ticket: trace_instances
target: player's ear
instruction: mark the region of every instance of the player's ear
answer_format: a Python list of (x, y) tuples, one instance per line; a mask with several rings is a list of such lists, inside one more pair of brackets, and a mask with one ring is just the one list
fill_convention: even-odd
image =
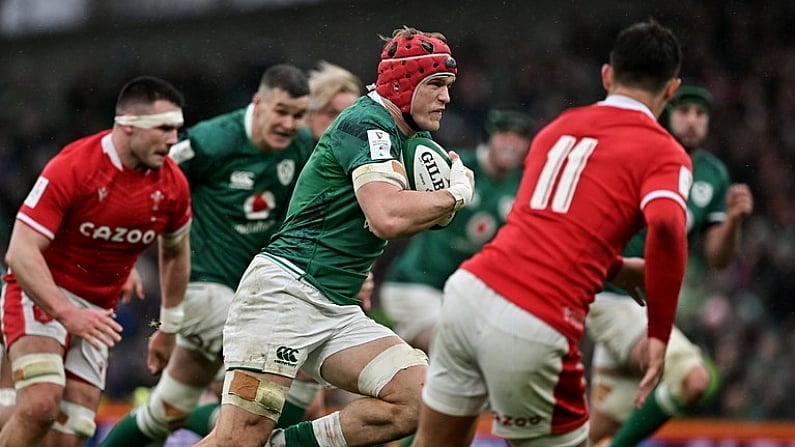
[(677, 77), (672, 79), (667, 82), (665, 89), (665, 95), (664, 99), (667, 103), (672, 98), (680, 86), (682, 82), (681, 78)]
[(130, 125), (120, 125), (121, 130), (123, 131), (125, 135), (130, 135), (132, 134), (134, 130), (134, 126)]
[(603, 64), (601, 71), (602, 84), (605, 90), (609, 92), (612, 86), (613, 82), (613, 74), (612, 67), (608, 64)]

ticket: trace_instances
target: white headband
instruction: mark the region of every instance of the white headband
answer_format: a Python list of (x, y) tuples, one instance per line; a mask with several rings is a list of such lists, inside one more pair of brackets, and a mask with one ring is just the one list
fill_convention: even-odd
[(178, 127), (182, 126), (184, 122), (182, 112), (180, 111), (171, 111), (157, 114), (143, 115), (126, 115), (116, 116), (114, 119), (115, 123), (122, 125), (128, 125), (141, 128), (153, 128), (163, 126), (171, 126)]

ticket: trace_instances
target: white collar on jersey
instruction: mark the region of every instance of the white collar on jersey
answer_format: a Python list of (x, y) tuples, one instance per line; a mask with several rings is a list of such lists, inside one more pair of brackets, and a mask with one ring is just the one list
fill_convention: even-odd
[(599, 105), (603, 105), (635, 110), (643, 112), (656, 121), (656, 119), (654, 115), (646, 105), (635, 99), (624, 95), (613, 94), (606, 97), (606, 99), (597, 103)]
[(250, 103), (247, 108), (244, 117), (244, 122), (245, 132), (250, 141), (252, 139), (253, 113), (254, 107), (254, 103)]
[(374, 90), (371, 91), (367, 93), (367, 97), (368, 96), (375, 101), (385, 107), (382, 96), (379, 94)]
[(107, 154), (112, 164), (120, 170), (123, 170), (123, 166), (117, 151), (111, 137), (113, 134), (109, 133), (103, 137), (101, 141), (102, 151)]

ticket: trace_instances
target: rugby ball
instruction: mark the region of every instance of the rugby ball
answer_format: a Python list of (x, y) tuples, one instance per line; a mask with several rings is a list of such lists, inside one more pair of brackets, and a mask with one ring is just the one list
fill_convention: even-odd
[[(450, 187), (450, 168), (452, 163), (445, 149), (430, 138), (416, 137), (408, 140), (403, 152), (403, 163), (406, 173), (407, 181), (410, 189), (418, 191), (434, 191)], [(430, 229), (438, 229), (449, 225), (456, 213), (452, 214)]]

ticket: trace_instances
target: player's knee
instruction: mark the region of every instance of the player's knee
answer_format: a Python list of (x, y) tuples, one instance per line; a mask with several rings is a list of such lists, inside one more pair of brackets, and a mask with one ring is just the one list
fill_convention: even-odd
[(160, 380), (151, 394), (145, 408), (138, 411), (136, 418), (139, 427), (145, 434), (154, 439), (163, 439), (172, 431), (182, 425), (188, 416), (197, 406), (203, 392), (203, 388), (186, 385), (172, 378), (168, 372), (164, 372)]
[(638, 380), (633, 376), (627, 376), (596, 370), (592, 375), (591, 405), (607, 420), (622, 422), (627, 420), (634, 407), (632, 402), (638, 389)]
[(705, 395), (710, 387), (713, 377), (705, 366), (699, 364), (699, 366), (692, 368), (685, 378), (682, 388), (683, 394), (680, 398), (685, 405), (691, 405), (700, 401)]
[(365, 366), (360, 373), (358, 383), (360, 393), (379, 398), (391, 404), (389, 408), (389, 420), (393, 422), (395, 429), (406, 435), (416, 430), (419, 418), (419, 411), (421, 399), (421, 389), (428, 361), (425, 353), (404, 343), (399, 343), (388, 348), (378, 355)]
[[(11, 365), (16, 391), (24, 389), (37, 384), (53, 384), (61, 387), (65, 386), (65, 372), (61, 355), (46, 353), (44, 354), (29, 354), (17, 358)], [(25, 417), (41, 426), (48, 426), (54, 423), (60, 412), (59, 406), (62, 394), (58, 392), (45, 393), (29, 393), (26, 397), (25, 402), (20, 405), (20, 410)]]
[(62, 401), (60, 405), (60, 413), (57, 419), (51, 429), (70, 435), (74, 435), (82, 439), (87, 439), (94, 435), (96, 428), (95, 417), (97, 413), (90, 409), (71, 402)]
[(229, 404), (240, 408), (254, 414), (270, 419), (275, 423), (279, 420), (286, 397), (289, 388), (271, 381), (261, 379), (245, 371), (236, 369), (227, 372), (224, 382), (224, 387), (222, 395), (222, 404)]
[[(428, 363), (427, 355), (422, 351), (414, 348), (404, 343), (399, 343), (386, 349), (370, 361), (360, 372), (358, 380), (358, 388), (360, 393), (368, 396), (382, 398), (381, 393), (385, 386), (391, 382), (399, 372), (414, 366), (422, 366), (427, 367)], [(398, 398), (391, 398), (396, 401), (418, 397), (422, 380), (416, 383), (409, 381), (407, 385), (392, 392)]]

